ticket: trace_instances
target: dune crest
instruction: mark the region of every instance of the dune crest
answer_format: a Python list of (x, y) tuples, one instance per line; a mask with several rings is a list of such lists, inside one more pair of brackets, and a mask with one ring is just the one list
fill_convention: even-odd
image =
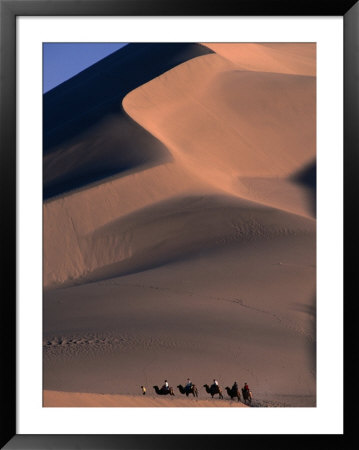
[(210, 49), (198, 44), (179, 43), (171, 44), (161, 43), (145, 44), (135, 43), (127, 45), (45, 94), (43, 100), (43, 117), (44, 131), (43, 135), (44, 167), (44, 199), (59, 195), (115, 175), (156, 165), (168, 159), (168, 154), (161, 144), (124, 113), (121, 103), (124, 96), (132, 90), (181, 63), (204, 54), (213, 53)]

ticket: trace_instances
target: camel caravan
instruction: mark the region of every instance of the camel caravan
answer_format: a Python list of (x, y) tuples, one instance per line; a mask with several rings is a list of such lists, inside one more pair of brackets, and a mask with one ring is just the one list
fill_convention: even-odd
[[(252, 400), (252, 393), (249, 388), (247, 383), (244, 383), (243, 388), (239, 389), (238, 383), (235, 381), (232, 387), (227, 386), (225, 390), (232, 401), (233, 400), (237, 399), (238, 402), (242, 401), (243, 397), (243, 403), (250, 405)], [(187, 382), (184, 386), (181, 384), (177, 385), (177, 388), (182, 395), (198, 397), (198, 389), (196, 385), (192, 383), (188, 377)], [(214, 379), (212, 385), (204, 384), (203, 386), (208, 394), (213, 398), (218, 394), (218, 398), (223, 399), (223, 393), (216, 379)], [(173, 386), (169, 386), (167, 379), (160, 389), (158, 385), (153, 386), (154, 391), (158, 395), (168, 395), (173, 396), (175, 395)], [(146, 388), (141, 385), (142, 393), (144, 396), (146, 393)]]

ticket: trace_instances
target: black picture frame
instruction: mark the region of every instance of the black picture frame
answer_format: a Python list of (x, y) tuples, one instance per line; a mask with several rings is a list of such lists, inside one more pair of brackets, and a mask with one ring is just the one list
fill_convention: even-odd
[[(1, 405), (2, 413), (0, 448), (13, 449), (163, 449), (218, 448), (260, 445), (269, 448), (287, 448), (288, 440), (296, 447), (321, 445), (321, 440), (328, 439), (332, 448), (344, 448), (355, 425), (355, 413), (345, 415), (344, 435), (250, 435), (246, 434), (214, 435), (21, 435), (16, 433), (16, 228), (16, 22), (17, 16), (324, 16), (342, 16), (344, 21), (344, 233), (344, 263), (348, 269), (344, 273), (344, 284), (347, 294), (353, 291), (355, 276), (355, 263), (349, 264), (355, 250), (357, 226), (356, 212), (357, 200), (355, 194), (358, 164), (359, 104), (359, 0), (338, 0), (334, 2), (306, 0), (293, 1), (273, 0), (202, 1), (170, 0), (0, 0), (0, 141), (1, 225), (1, 254), (5, 262), (1, 276), (4, 295), (1, 300), (1, 338), (2, 386)], [(346, 299), (344, 311), (345, 332), (344, 365), (345, 385), (355, 387), (354, 383), (356, 367), (352, 341), (357, 342), (355, 296)], [(344, 402), (345, 413), (350, 402)]]

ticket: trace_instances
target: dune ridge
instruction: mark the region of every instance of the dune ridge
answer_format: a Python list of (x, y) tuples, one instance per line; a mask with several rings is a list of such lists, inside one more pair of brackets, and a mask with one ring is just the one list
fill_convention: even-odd
[(183, 62), (213, 51), (198, 44), (167, 44), (163, 43), (143, 44), (136, 43), (127, 45), (45, 94), (43, 100), (43, 120), (44, 130), (43, 137), (44, 165), (44, 199), (50, 198), (117, 174), (163, 162), (169, 156), (165, 149), (153, 136), (137, 125), (122, 109), (122, 99), (131, 90)]
[(228, 43), (204, 43), (204, 45), (212, 50), (218, 55), (220, 55), (237, 65), (240, 69), (251, 71), (261, 71), (292, 74), (314, 76), (316, 75), (316, 65), (315, 61), (316, 55), (316, 46), (312, 43), (236, 43), (232, 44)]

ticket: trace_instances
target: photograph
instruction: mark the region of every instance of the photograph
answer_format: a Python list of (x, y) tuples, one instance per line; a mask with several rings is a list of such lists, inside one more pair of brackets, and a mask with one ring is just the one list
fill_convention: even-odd
[(1, 156), (3, 269), (2, 336), (3, 393), (0, 449), (100, 449), (173, 450), (251, 446), (283, 448), (292, 445), (342, 448), (356, 427), (355, 414), (348, 414), (347, 392), (355, 375), (355, 301), (345, 301), (344, 291), (352, 292), (348, 260), (352, 261), (357, 224), (356, 201), (359, 100), (358, 66), (359, 0), (290, 3), (281, 1), (194, 2), (151, 0), (34, 1), (0, 0), (0, 152)]
[(43, 369), (43, 407), (174, 407), (265, 408), (317, 406), (316, 240), (317, 100), (317, 46), (315, 42), (46, 42), (42, 44), (43, 90), (42, 94), (43, 292), (42, 307)]

